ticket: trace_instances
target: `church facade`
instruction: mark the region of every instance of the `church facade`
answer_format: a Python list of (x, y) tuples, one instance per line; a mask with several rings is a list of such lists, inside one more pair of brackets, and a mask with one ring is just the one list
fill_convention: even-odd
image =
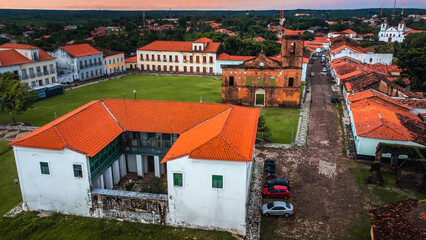
[(238, 105), (268, 107), (298, 107), (300, 103), (300, 92), (302, 73), (303, 55), (304, 41), (301, 35), (288, 35), (283, 37), (280, 56), (276, 57), (267, 57), (264, 53), (260, 53), (256, 58), (245, 61), (239, 65), (226, 65), (222, 67), (222, 102)]

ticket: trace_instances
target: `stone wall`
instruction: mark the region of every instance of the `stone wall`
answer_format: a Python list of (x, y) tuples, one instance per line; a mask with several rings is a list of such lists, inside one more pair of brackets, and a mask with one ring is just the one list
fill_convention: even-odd
[(168, 196), (164, 194), (155, 194), (132, 192), (115, 190), (101, 189), (93, 189), (91, 194), (92, 200), (92, 205), (91, 212), (94, 217), (132, 221), (136, 222), (157, 224), (166, 225), (166, 221), (168, 212)]

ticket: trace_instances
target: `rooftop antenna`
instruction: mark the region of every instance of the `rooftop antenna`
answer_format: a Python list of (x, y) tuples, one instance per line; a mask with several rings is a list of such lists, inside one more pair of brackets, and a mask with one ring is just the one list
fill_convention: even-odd
[(403, 4), (401, 14), (402, 17), (403, 15), (405, 4), (405, 0), (403, 2)]
[(383, 1), (382, 3), (381, 12), (380, 13), (380, 17), (382, 17), (383, 7)]
[(169, 17), (171, 20), (171, 8), (169, 8)]
[(392, 10), (392, 14), (393, 16), (395, 11), (396, 5), (397, 0), (395, 0), (394, 3), (393, 12)]
[(145, 11), (143, 11), (143, 29), (145, 29)]

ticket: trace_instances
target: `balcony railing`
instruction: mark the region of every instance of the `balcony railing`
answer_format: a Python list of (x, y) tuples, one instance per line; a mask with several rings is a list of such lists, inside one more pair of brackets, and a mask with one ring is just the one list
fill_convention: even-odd
[(34, 73), (31, 74), (30, 72), (30, 78), (34, 78), (35, 77)]
[(126, 153), (133, 153), (150, 155), (165, 156), (169, 150), (170, 148), (149, 147), (130, 146), (126, 146), (125, 145), (124, 150)]
[(48, 71), (44, 71), (43, 74), (45, 75), (49, 75), (49, 72)]
[(28, 75), (24, 75), (23, 77), (22, 75), (22, 80), (28, 79)]
[(42, 76), (42, 72), (37, 72), (37, 76)]

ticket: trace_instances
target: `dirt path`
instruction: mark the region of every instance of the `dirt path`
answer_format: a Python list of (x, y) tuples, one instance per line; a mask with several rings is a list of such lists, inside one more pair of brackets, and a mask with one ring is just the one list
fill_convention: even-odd
[[(312, 98), (311, 113), (309, 125), (309, 134), (306, 148), (295, 150), (260, 150), (255, 153), (259, 156), (275, 159), (278, 163), (278, 176), (289, 178), (292, 184), (291, 197), (288, 201), (295, 206), (295, 217), (287, 219), (275, 217), (274, 221), (278, 221), (274, 239), (280, 238), (287, 239), (346, 239), (351, 238), (348, 234), (359, 216), (359, 195), (354, 178), (348, 169), (352, 164), (343, 153), (342, 131), (340, 127), (337, 109), (330, 103), (331, 91), (325, 75), (320, 73), (322, 67), (318, 59), (314, 64), (313, 69), (315, 77), (312, 83)], [(264, 200), (268, 202), (272, 200)]]

